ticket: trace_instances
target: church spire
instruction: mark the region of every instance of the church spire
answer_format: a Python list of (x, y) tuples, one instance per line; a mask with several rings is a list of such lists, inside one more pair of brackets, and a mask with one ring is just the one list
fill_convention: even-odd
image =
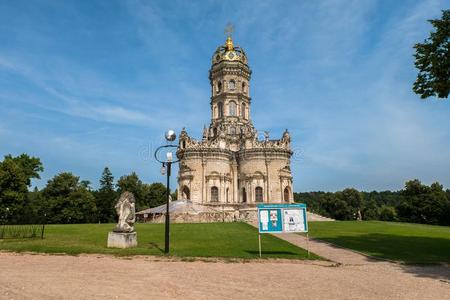
[(229, 22), (225, 29), (225, 33), (227, 36), (226, 42), (225, 45), (226, 51), (233, 51), (234, 49), (233, 41), (231, 36), (234, 29), (233, 25), (230, 23)]
[(225, 46), (227, 51), (233, 51), (234, 49), (234, 48), (233, 42), (231, 36), (228, 36), (226, 42)]
[(251, 71), (249, 67), (246, 55), (243, 49), (233, 43), (232, 34), (233, 29), (232, 25), (228, 25), (224, 31), (227, 35), (226, 42), (218, 47), (213, 56), (209, 77), (211, 86), (211, 122), (209, 130), (208, 140), (225, 138), (230, 144), (232, 149), (237, 149), (241, 142), (241, 137), (245, 134), (251, 133), (254, 129), (250, 117), (250, 85)]

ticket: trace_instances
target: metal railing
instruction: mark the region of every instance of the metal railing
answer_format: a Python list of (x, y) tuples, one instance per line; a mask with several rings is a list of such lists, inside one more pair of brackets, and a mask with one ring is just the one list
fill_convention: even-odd
[(39, 238), (43, 239), (45, 230), (45, 224), (27, 224), (23, 225), (13, 224), (0, 224), (0, 239), (11, 239), (34, 238)]

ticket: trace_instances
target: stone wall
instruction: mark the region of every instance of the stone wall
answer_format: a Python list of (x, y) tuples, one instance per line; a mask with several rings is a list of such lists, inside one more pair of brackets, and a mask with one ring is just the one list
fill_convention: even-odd
[[(170, 218), (171, 223), (200, 223), (223, 222), (255, 222), (257, 219), (257, 212), (256, 208), (252, 209), (245, 209), (233, 211), (213, 212), (202, 212), (197, 214), (185, 213), (171, 213)], [(138, 222), (149, 223), (165, 223), (165, 214), (159, 214), (154, 216), (148, 216), (148, 218), (138, 220)]]

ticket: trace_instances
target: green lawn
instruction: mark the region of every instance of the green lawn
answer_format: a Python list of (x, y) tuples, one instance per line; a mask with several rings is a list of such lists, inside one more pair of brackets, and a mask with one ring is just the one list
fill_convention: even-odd
[[(164, 241), (164, 224), (137, 224), (136, 229), (138, 236), (138, 247), (127, 249), (112, 249), (106, 247), (108, 232), (114, 228), (114, 224), (79, 224), (75, 225), (46, 225), (45, 239), (0, 240), (0, 250), (77, 254), (84, 253), (99, 253), (121, 255), (163, 255)], [(259, 258), (257, 229), (245, 223), (207, 223), (205, 224), (171, 224), (171, 255), (183, 257), (216, 257), (239, 258)], [(307, 251), (266, 233), (262, 238), (262, 258), (269, 258), (307, 259)], [(315, 255), (311, 253), (310, 259), (318, 259)]]
[(406, 263), (429, 263), (450, 262), (450, 227), (403, 223), (371, 221), (337, 221), (335, 222), (309, 222), (309, 228), (311, 237), (323, 240), (339, 246), (359, 251), (375, 257), (405, 262)]

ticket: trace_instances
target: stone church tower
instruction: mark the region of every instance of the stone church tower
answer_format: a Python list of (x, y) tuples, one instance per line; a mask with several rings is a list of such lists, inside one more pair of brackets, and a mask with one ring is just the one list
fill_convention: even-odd
[(204, 128), (203, 136), (201, 141), (195, 140), (188, 135), (184, 128), (180, 134), (177, 156), (181, 158), (178, 179), (178, 199), (188, 199), (196, 203), (230, 205), (244, 204), (293, 202), (292, 179), (290, 164), (290, 159), (292, 152), (290, 146), (290, 136), (287, 129), (279, 140), (270, 140), (266, 131), (262, 139), (253, 125), (250, 115), (251, 111), (250, 83), (251, 73), (246, 54), (242, 48), (234, 45), (230, 34), (224, 45), (218, 47), (213, 56), (209, 76), (211, 87), (211, 122), (208, 128)]

